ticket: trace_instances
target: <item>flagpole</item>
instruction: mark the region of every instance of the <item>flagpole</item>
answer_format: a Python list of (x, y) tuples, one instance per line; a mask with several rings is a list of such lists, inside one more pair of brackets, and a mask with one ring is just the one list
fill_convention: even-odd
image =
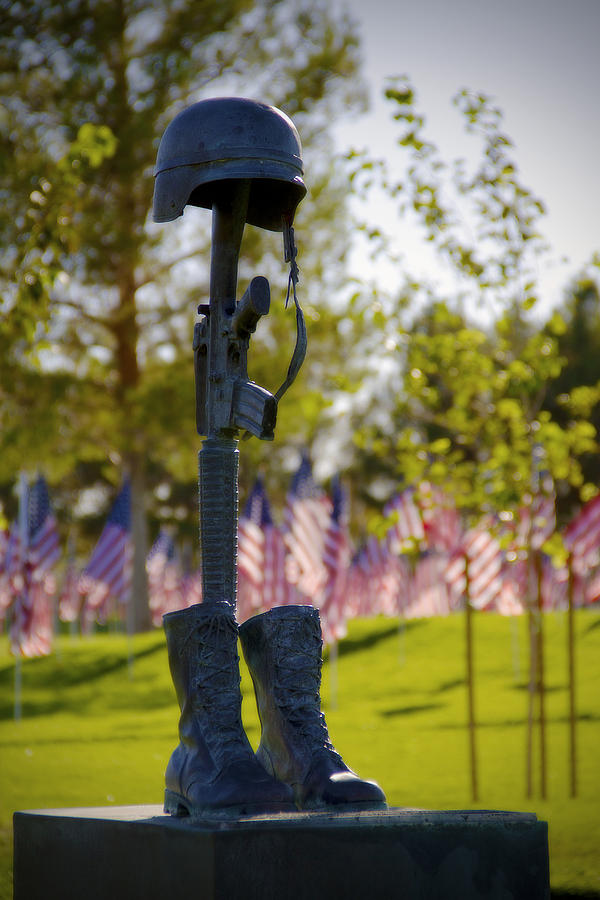
[(472, 620), (473, 612), (470, 600), (470, 587), (468, 554), (465, 552), (465, 615), (466, 637), (467, 691), (469, 740), (470, 756), (470, 774), (472, 799), (476, 802), (478, 798), (478, 789), (476, 743), (476, 728), (474, 706), (474, 678)]
[(574, 623), (574, 589), (575, 575), (573, 567), (573, 555), (569, 552), (568, 561), (568, 673), (569, 695), (569, 718), (570, 778), (570, 796), (574, 798), (577, 794), (576, 710), (575, 681), (575, 646)]
[(542, 568), (542, 562), (541, 551), (537, 550), (534, 555), (534, 562), (536, 577), (537, 623), (536, 635), (537, 643), (537, 688), (539, 708), (540, 769), (540, 790), (542, 799), (546, 799), (547, 774), (546, 751), (545, 692), (543, 630)]
[(514, 679), (517, 684), (520, 680), (521, 676), (520, 652), (519, 625), (517, 614), (512, 614), (509, 616), (511, 624), (511, 635), (512, 655)]
[(133, 635), (135, 627), (135, 610), (133, 607), (133, 600), (131, 588), (130, 590), (126, 605), (126, 631), (127, 653), (128, 677), (131, 682), (134, 678), (134, 662), (133, 639)]
[(531, 550), (528, 556), (528, 615), (529, 637), (529, 673), (526, 755), (526, 796), (531, 799), (533, 791), (532, 767), (533, 733), (534, 703), (537, 665), (537, 644), (535, 632), (535, 618), (531, 596)]
[[(19, 538), (23, 579), (22, 591), (26, 592), (27, 588), (26, 572), (25, 568), (28, 539), (28, 485), (26, 473), (21, 472), (19, 478), (19, 499), (18, 518)], [(21, 653), (19, 647), (15, 660), (14, 699), (14, 721), (20, 721), (22, 717), (22, 664)]]
[(403, 666), (406, 662), (406, 621), (405, 610), (410, 602), (410, 593), (413, 588), (415, 568), (415, 563), (417, 551), (413, 546), (410, 551), (404, 555), (407, 560), (408, 576), (408, 584), (405, 593), (404, 601), (399, 592), (398, 601), (399, 616), (398, 639), (398, 660), (399, 666)]

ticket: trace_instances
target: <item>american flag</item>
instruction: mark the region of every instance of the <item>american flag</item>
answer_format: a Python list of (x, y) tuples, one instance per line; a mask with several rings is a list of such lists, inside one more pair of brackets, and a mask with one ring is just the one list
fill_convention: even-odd
[(30, 657), (45, 655), (51, 652), (53, 625), (53, 598), (55, 590), (55, 580), (50, 571), (60, 556), (59, 534), (56, 520), (51, 510), (47, 486), (44, 478), (40, 474), (30, 490), (24, 478), (21, 499), (22, 508), (25, 514), (23, 536), (18, 529), (14, 529), (10, 561), (8, 566), (14, 599), (13, 619), (10, 631), (11, 649), (14, 654)]
[(361, 607), (362, 599), (367, 589), (367, 569), (365, 549), (364, 544), (355, 553), (350, 563), (349, 571), (347, 581), (347, 595), (346, 599), (347, 615), (348, 618), (355, 618), (361, 615)]
[(467, 563), (469, 580), (467, 600), (473, 608), (480, 609), (491, 608), (501, 595), (503, 580), (503, 555), (501, 545), (493, 533), (493, 522), (486, 518), (465, 533), (460, 545), (450, 558), (445, 577), (453, 596), (458, 600), (464, 596), (467, 589)]
[(444, 578), (447, 561), (446, 554), (427, 551), (416, 563), (411, 586), (410, 601), (404, 613), (407, 618), (419, 618), (448, 615), (455, 607)]
[(10, 533), (11, 532), (7, 529), (0, 528), (0, 574), (4, 572), (5, 568), (6, 551), (7, 551)]
[(88, 621), (94, 617), (101, 621), (106, 621), (110, 599), (122, 604), (128, 601), (131, 585), (131, 574), (132, 550), (130, 532), (130, 516), (131, 502), (129, 481), (127, 478), (113, 505), (104, 528), (88, 563), (80, 576), (79, 585), (80, 592), (85, 595), (85, 614)]
[(592, 604), (600, 602), (600, 569), (596, 569), (586, 581), (583, 597), (585, 604)]
[(270, 519), (267, 498), (262, 480), (258, 478), (255, 483), (247, 499), (243, 512), (238, 521), (238, 621), (244, 621), (263, 607), (263, 592), (265, 572), (265, 545), (266, 539), (264, 526)]
[(555, 566), (549, 557), (544, 556), (542, 560), (542, 571), (541, 588), (542, 608), (547, 611), (563, 611), (567, 609), (568, 603), (568, 572), (565, 566)]
[(13, 578), (18, 573), (21, 578), (23, 564), (21, 559), (22, 555), (18, 524), (14, 522), (8, 532), (2, 532), (2, 564), (0, 570), (0, 622), (2, 622), (6, 612), (14, 600)]
[(574, 570), (580, 575), (585, 575), (588, 569), (598, 562), (598, 555), (600, 548), (600, 494), (586, 503), (564, 531), (563, 536), (565, 545), (572, 555)]
[(59, 618), (63, 622), (76, 622), (80, 616), (82, 598), (78, 588), (79, 577), (73, 556), (69, 553), (69, 560), (63, 578), (61, 592), (59, 596), (58, 607)]
[(553, 481), (549, 473), (542, 468), (543, 448), (535, 446), (533, 453), (532, 487), (519, 511), (516, 536), (517, 544), (528, 553), (532, 550), (540, 550), (543, 545), (554, 532), (556, 528), (555, 494)]
[(40, 581), (43, 577), (54, 565), (61, 555), (57, 522), (51, 510), (48, 489), (44, 478), (40, 475), (29, 492), (28, 513), (28, 557), (31, 567), (31, 573), (34, 581)]
[(314, 483), (310, 461), (304, 456), (298, 470), (293, 478), (286, 502), (284, 517), (285, 532), (284, 537), (289, 552), (287, 573), (289, 581), (317, 607), (322, 603), (322, 594), (327, 581), (327, 571), (324, 561), (325, 540), (331, 513), (331, 504), (328, 498)]
[(418, 484), (417, 495), (424, 526), (426, 548), (431, 551), (446, 552), (454, 550), (460, 542), (462, 531), (460, 517), (452, 498), (440, 488), (425, 481)]
[(324, 599), (321, 609), (321, 620), (323, 631), (323, 638), (326, 644), (338, 640), (347, 634), (346, 624), (347, 610), (346, 604), (348, 572), (352, 555), (352, 548), (347, 523), (345, 496), (339, 478), (335, 477), (332, 486), (332, 508), (329, 525), (325, 536), (324, 561), (327, 572), (327, 580), (324, 591)]
[(197, 570), (184, 572), (182, 583), (182, 588), (183, 606), (188, 607), (201, 603), (203, 594), (202, 589), (202, 572), (199, 568)]
[(239, 580), (238, 603), (238, 619), (242, 621), (259, 611), (296, 602), (298, 598), (297, 589), (288, 581), (286, 568), (287, 548), (282, 533), (273, 521), (270, 506), (262, 480), (258, 479), (249, 495), (238, 525), (238, 564)]
[(396, 554), (408, 552), (418, 548), (425, 536), (423, 520), (414, 489), (408, 487), (387, 503), (383, 510), (384, 517), (393, 518), (394, 522), (387, 533), (386, 539), (391, 552)]
[(11, 649), (14, 654), (28, 657), (45, 655), (51, 652), (53, 624), (52, 602), (55, 589), (55, 582), (51, 569), (60, 556), (60, 549), (57, 522), (51, 511), (47, 485), (41, 474), (29, 490), (26, 479), (22, 475), (21, 500), (21, 528), (15, 528), (12, 535), (12, 544), (7, 568), (14, 599), (13, 617), (10, 631)]
[(406, 567), (397, 555), (392, 553), (386, 541), (380, 541), (372, 534), (367, 540), (366, 547), (366, 554), (369, 565), (369, 581), (371, 597), (370, 603), (371, 615), (385, 615), (390, 616), (397, 615), (400, 611), (400, 606), (406, 593)]
[(173, 539), (166, 530), (161, 529), (147, 556), (146, 565), (148, 580), (149, 604), (153, 625), (158, 626), (162, 625), (162, 615), (182, 608), (184, 604), (183, 593), (182, 574)]

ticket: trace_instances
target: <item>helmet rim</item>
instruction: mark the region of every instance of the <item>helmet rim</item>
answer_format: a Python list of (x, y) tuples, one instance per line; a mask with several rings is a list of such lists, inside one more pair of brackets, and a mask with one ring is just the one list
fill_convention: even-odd
[(238, 179), (250, 179), (252, 183), (247, 222), (274, 231), (283, 231), (283, 219), (291, 223), (297, 206), (306, 193), (299, 135), (293, 123), (286, 114), (274, 107), (244, 98), (228, 97), (200, 101), (178, 114), (167, 127), (160, 142), (155, 169), (153, 219), (157, 222), (169, 222), (182, 215), (187, 204), (211, 208), (223, 188), (223, 182)]

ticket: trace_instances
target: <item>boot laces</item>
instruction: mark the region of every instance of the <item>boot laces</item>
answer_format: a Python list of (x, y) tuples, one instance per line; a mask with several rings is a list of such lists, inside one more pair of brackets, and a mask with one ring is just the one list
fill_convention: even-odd
[(241, 722), (241, 702), (239, 664), (239, 657), (237, 653), (237, 627), (230, 616), (215, 615), (197, 624), (191, 630), (185, 643), (194, 636), (198, 641), (198, 651), (192, 679), (192, 709), (197, 714), (203, 737), (215, 762), (222, 768), (225, 762), (229, 763), (236, 759), (248, 757), (248, 744)]
[(326, 751), (341, 764), (342, 760), (330, 740), (324, 715), (321, 711), (320, 687), (321, 683), (322, 643), (318, 626), (314, 627), (315, 623), (299, 620), (274, 635), (275, 667), (274, 695), (276, 703), (294, 729), (305, 741), (311, 751)]

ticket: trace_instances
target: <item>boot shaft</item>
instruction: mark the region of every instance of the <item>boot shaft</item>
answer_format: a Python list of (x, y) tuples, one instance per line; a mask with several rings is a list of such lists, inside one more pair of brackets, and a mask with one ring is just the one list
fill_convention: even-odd
[(322, 658), (322, 638), (318, 609), (306, 606), (287, 606), (272, 609), (247, 621), (240, 626), (240, 637), (242, 648), (254, 685), (262, 729), (261, 744), (258, 753), (263, 763), (267, 765), (267, 755), (271, 760), (271, 766), (283, 780), (305, 773), (314, 761), (315, 754), (326, 753), (340, 759), (330, 741), (321, 707), (320, 693)]
[(320, 695), (322, 656), (322, 637), (318, 610), (312, 607), (295, 605), (274, 608), (243, 623), (239, 630), (243, 653), (254, 681), (261, 695), (265, 694), (263, 705), (269, 697), (276, 707), (294, 708), (303, 706), (320, 710)]
[(239, 671), (235, 676), (235, 668), (239, 662), (237, 651), (237, 639), (238, 631), (231, 605), (225, 601), (197, 604), (186, 609), (170, 612), (163, 616), (163, 624), (166, 638), (169, 666), (179, 705), (182, 710), (189, 696), (193, 683), (199, 679), (209, 679), (214, 673), (214, 669), (221, 670), (220, 680), (224, 678), (222, 669), (230, 669), (234, 674), (233, 681), (239, 684)]
[(182, 744), (209, 754), (215, 766), (221, 768), (225, 757), (232, 758), (246, 754), (249, 746), (241, 723), (241, 700), (239, 662), (237, 647), (238, 630), (231, 605), (224, 601), (196, 605), (186, 609), (166, 614), (163, 618), (171, 674), (181, 712), (179, 723), (179, 735)]
[(273, 609), (246, 622), (240, 628), (241, 645), (254, 683), (262, 729), (257, 757), (271, 774), (292, 787), (298, 809), (386, 809), (385, 795), (376, 783), (363, 780), (348, 768), (331, 743), (324, 717), (320, 708), (320, 692), (322, 657), (322, 638), (318, 611), (312, 607), (288, 606)]

